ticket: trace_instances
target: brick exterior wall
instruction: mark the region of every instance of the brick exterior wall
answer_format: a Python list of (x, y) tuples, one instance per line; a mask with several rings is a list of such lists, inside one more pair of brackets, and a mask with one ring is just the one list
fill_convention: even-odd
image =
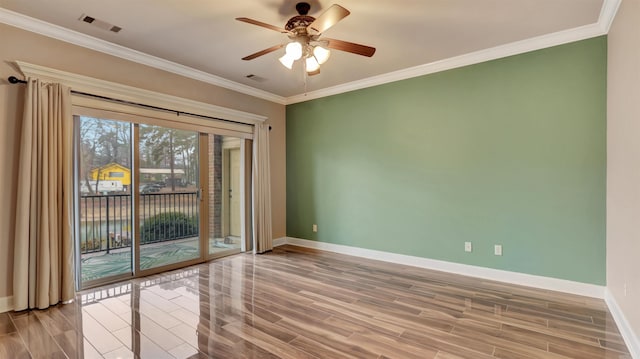
[(209, 185), (209, 204), (210, 212), (209, 221), (210, 235), (213, 235), (213, 238), (222, 238), (222, 182), (222, 135), (208, 135), (208, 153), (213, 165), (211, 170), (208, 175)]

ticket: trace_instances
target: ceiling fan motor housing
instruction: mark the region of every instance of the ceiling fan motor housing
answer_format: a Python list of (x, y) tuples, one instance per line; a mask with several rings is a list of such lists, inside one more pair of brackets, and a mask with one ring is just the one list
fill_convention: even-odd
[(300, 2), (296, 4), (296, 9), (299, 15), (307, 15), (311, 7), (309, 3), (305, 2)]
[(305, 2), (300, 2), (296, 4), (296, 9), (299, 15), (290, 18), (285, 26), (285, 29), (294, 33), (298, 36), (303, 36), (307, 34), (306, 28), (315, 20), (315, 18), (307, 15), (311, 7), (309, 3)]
[(314, 17), (306, 15), (297, 15), (288, 20), (287, 24), (285, 25), (285, 29), (295, 33), (299, 36), (307, 33), (307, 27), (316, 20)]

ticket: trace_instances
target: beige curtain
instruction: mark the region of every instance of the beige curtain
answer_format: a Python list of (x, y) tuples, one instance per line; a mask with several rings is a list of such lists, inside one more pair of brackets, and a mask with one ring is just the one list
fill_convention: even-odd
[(72, 149), (73, 127), (70, 88), (57, 84), (46, 84), (37, 79), (27, 80), (19, 159), (19, 174), (16, 213), (16, 227), (14, 248), (13, 295), (15, 311), (33, 308), (45, 308), (56, 303), (73, 299), (74, 295), (72, 219)]
[(253, 169), (252, 173), (253, 193), (253, 223), (254, 253), (262, 253), (271, 250), (273, 246), (272, 241), (271, 208), (269, 145), (269, 130), (268, 125), (262, 124), (257, 124), (254, 131), (253, 154)]

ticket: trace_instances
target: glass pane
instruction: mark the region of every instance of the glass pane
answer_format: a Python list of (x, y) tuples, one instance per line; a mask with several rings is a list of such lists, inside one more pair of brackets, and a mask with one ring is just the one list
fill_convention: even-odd
[(208, 139), (210, 167), (208, 179), (209, 183), (208, 189), (209, 209), (209, 254), (214, 256), (229, 254), (241, 251), (242, 247), (242, 213), (241, 206), (243, 185), (242, 174), (243, 162), (241, 154), (241, 138), (209, 134)]
[(143, 270), (194, 259), (200, 257), (199, 234), (199, 200), (198, 133), (150, 125), (140, 125), (140, 179), (139, 183), (140, 199), (140, 206), (138, 210), (140, 221), (140, 269)]
[(79, 127), (78, 162), (79, 176), (78, 183), (79, 195), (78, 212), (79, 218), (78, 245), (81, 257), (80, 265), (81, 283), (128, 273), (132, 273), (131, 248), (132, 229), (131, 172), (131, 125), (125, 122), (87, 117), (75, 117)]

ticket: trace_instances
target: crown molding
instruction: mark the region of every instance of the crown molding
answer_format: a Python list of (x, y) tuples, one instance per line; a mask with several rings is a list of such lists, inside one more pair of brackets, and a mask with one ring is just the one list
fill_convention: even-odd
[(287, 105), (339, 94), (384, 84), (439, 72), (475, 64), (564, 44), (604, 35), (608, 33), (622, 0), (604, 0), (599, 17), (596, 23), (544, 35), (470, 53), (388, 73), (311, 92), (292, 96), (286, 98)]
[(598, 22), (602, 29), (605, 34), (608, 34), (609, 31), (622, 0), (604, 0)]
[(285, 98), (277, 95), (198, 70), (135, 50), (65, 28), (15, 12), (0, 7), (0, 22), (15, 27), (59, 40), (138, 63), (224, 88), (269, 101), (285, 105)]
[(586, 39), (607, 34), (622, 0), (604, 0), (599, 17), (596, 23), (540, 36), (433, 62), (327, 88), (288, 97), (284, 97), (229, 80), (109, 42), (33, 18), (6, 9), (0, 8), (0, 22), (46, 36), (152, 67), (193, 79), (280, 104), (288, 105), (375, 86), (457, 68), (555, 46)]
[(478, 51), (392, 72), (307, 93), (289, 97), (285, 100), (287, 105), (357, 90), (444, 71), (520, 54), (559, 45), (595, 37), (606, 34), (598, 22), (596, 23), (540, 36)]
[(97, 95), (115, 98), (122, 100), (141, 103), (161, 107), (169, 107), (175, 110), (240, 122), (248, 124), (254, 124), (263, 122), (268, 118), (264, 116), (183, 98), (98, 79), (19, 61), (15, 62), (25, 77), (36, 77), (46, 81), (53, 81), (62, 83), (77, 91), (91, 93)]

